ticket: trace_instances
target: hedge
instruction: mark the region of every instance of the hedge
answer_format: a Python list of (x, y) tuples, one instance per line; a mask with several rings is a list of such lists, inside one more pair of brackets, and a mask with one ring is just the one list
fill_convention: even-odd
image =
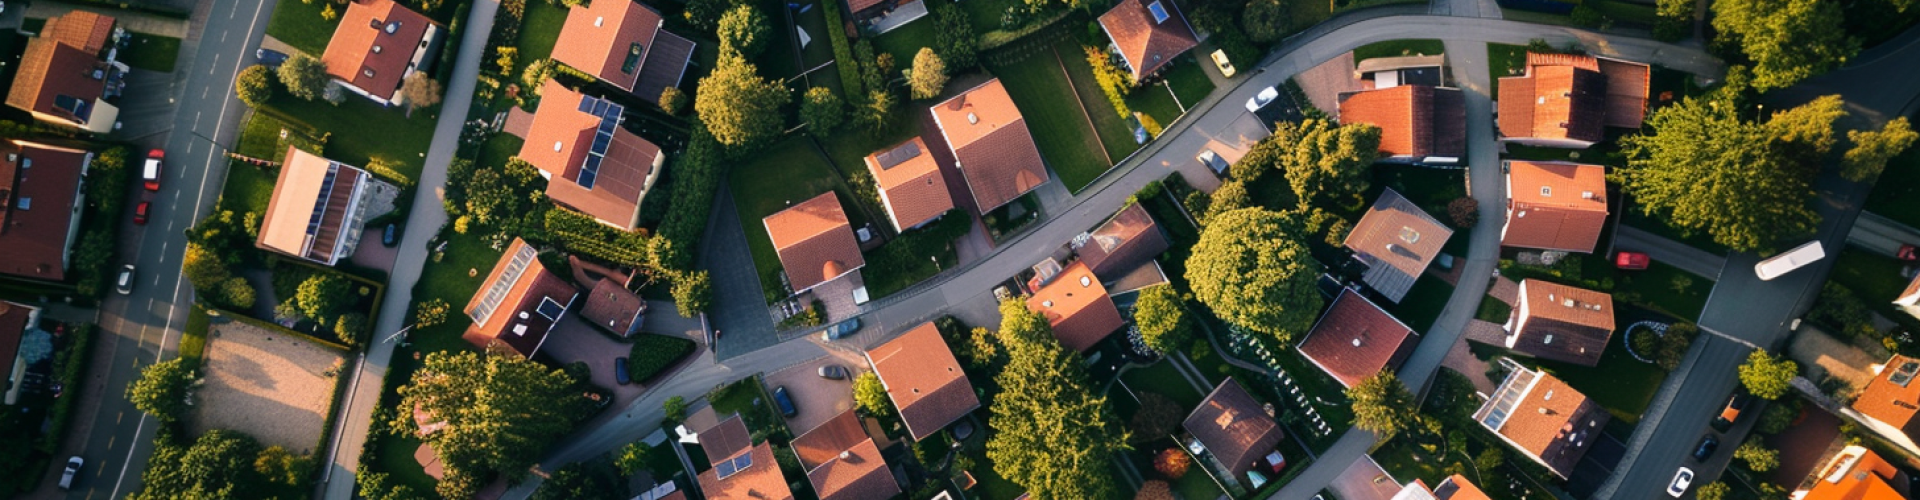
[(659, 374), (693, 351), (695, 344), (690, 340), (671, 336), (648, 334), (642, 334), (635, 337), (628, 360), (628, 366), (632, 381), (641, 382)]
[(864, 102), (865, 90), (862, 83), (860, 69), (862, 62), (854, 58), (850, 42), (847, 36), (839, 2), (823, 2), (823, 11), (828, 28), (827, 32), (835, 54), (836, 68), (840, 74), (845, 99), (850, 103)]
[(565, 208), (555, 208), (547, 212), (545, 222), (547, 231), (555, 243), (571, 252), (627, 266), (640, 266), (648, 261), (648, 247), (647, 234), (643, 231), (621, 231), (606, 225), (591, 216)]
[(43, 453), (55, 453), (71, 423), (72, 406), (80, 399), (81, 382), (92, 357), (90, 347), (97, 328), (89, 323), (74, 326), (68, 333), (72, 340), (56, 358), (55, 369), (59, 382), (67, 391), (58, 398), (50, 410), (47, 418), (50, 423), (48, 431), (42, 435), (36, 448)]

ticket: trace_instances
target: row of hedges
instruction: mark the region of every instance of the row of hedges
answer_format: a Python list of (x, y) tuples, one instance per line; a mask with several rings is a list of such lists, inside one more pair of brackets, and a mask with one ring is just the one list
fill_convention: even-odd
[(36, 447), (39, 451), (50, 454), (55, 452), (71, 423), (72, 407), (79, 401), (80, 382), (86, 372), (92, 358), (90, 347), (97, 328), (89, 323), (73, 327), (67, 334), (70, 343), (55, 357), (54, 370), (58, 383), (65, 388), (61, 398), (56, 399), (49, 412), (48, 420), (50, 424), (48, 431), (42, 435)]
[(118, 223), (125, 210), (125, 197), (133, 174), (127, 167), (130, 152), (124, 147), (113, 147), (95, 156), (88, 170), (85, 188), (88, 208), (84, 217), (87, 222), (72, 256), (75, 289), (81, 296), (98, 297), (106, 292), (115, 270), (115, 253)]
[(823, 15), (828, 26), (827, 33), (835, 55), (836, 68), (840, 75), (845, 99), (851, 102), (861, 102), (866, 95), (861, 78), (859, 64), (853, 55), (852, 47), (847, 35), (839, 2), (829, 1), (823, 3)]
[(663, 372), (680, 359), (691, 353), (695, 347), (694, 342), (684, 338), (662, 335), (642, 334), (635, 337), (628, 360), (629, 371), (633, 382), (643, 382)]
[(591, 216), (565, 208), (555, 208), (547, 212), (545, 222), (547, 232), (553, 239), (554, 243), (570, 252), (627, 266), (640, 266), (646, 264), (649, 244), (645, 230), (621, 231), (601, 223)]

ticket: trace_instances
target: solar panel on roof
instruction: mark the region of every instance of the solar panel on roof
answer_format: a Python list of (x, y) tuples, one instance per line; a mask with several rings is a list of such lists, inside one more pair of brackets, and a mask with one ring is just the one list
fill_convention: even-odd
[(1162, 23), (1166, 21), (1170, 18), (1169, 14), (1163, 5), (1158, 1), (1150, 3), (1147, 7), (1152, 14), (1156, 24)]
[(751, 467), (752, 463), (752, 452), (747, 452), (738, 457), (716, 464), (715, 468), (718, 478), (723, 480), (739, 472)]
[(887, 169), (897, 165), (920, 155), (921, 151), (918, 144), (913, 142), (907, 142), (897, 147), (879, 154), (876, 159), (882, 169)]
[(498, 280), (491, 284), (482, 299), (481, 303), (477, 305), (472, 314), (476, 323), (484, 324), (500, 303), (504, 300), (505, 296), (536, 256), (534, 249), (530, 247), (522, 247), (518, 253), (514, 254)]
[(623, 117), (624, 107), (618, 104), (588, 96), (584, 98), (594, 100), (590, 106), (584, 99), (581, 110), (602, 118), (596, 127), (595, 135), (576, 181), (583, 188), (592, 189), (597, 181), (597, 172), (611, 143), (613, 134)]
[(592, 96), (583, 95), (578, 107), (578, 111), (585, 112), (589, 112), (593, 109), (594, 103), (599, 100)]

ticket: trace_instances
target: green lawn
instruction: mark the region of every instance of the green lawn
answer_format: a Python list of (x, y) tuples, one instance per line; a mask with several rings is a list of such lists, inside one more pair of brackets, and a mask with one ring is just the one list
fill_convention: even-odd
[(1849, 246), (1840, 252), (1830, 276), (1831, 280), (1852, 290), (1871, 309), (1908, 329), (1920, 327), (1919, 322), (1890, 302), (1910, 282), (1899, 274), (1904, 264), (1892, 258)]
[(1433, 39), (1400, 39), (1377, 42), (1361, 46), (1352, 51), (1355, 63), (1374, 58), (1420, 55), (1435, 55), (1444, 53), (1444, 47), (1441, 40)]
[(786, 426), (774, 408), (769, 391), (758, 377), (748, 377), (737, 382), (716, 388), (709, 395), (709, 402), (714, 410), (723, 420), (730, 415), (737, 413), (741, 416), (749, 430), (787, 431)]
[[(338, 17), (332, 20), (324, 19), (321, 14), (324, 8), (333, 3), (318, 1), (291, 1), (278, 3), (267, 27), (267, 34), (300, 50), (316, 57), (323, 53), (332, 35), (340, 21)], [(335, 5), (336, 12), (343, 12), (343, 7)]]
[(483, 143), (474, 164), (485, 167), (503, 167), (509, 159), (516, 156), (524, 144), (524, 139), (507, 134), (501, 133), (493, 136)]
[(1417, 332), (1426, 332), (1444, 309), (1455, 288), (1443, 280), (1423, 274), (1399, 303), (1390, 306), (1395, 315)]
[(1497, 323), (1504, 323), (1510, 318), (1512, 310), (1512, 306), (1489, 295), (1484, 297), (1475, 315), (1475, 319)]
[(755, 155), (756, 161), (733, 166), (729, 181), (741, 221), (763, 285), (770, 291), (779, 287), (780, 281), (777, 274), (781, 269), (778, 257), (762, 222), (765, 217), (828, 191), (836, 192), (852, 226), (859, 227), (868, 222), (864, 212), (855, 205), (853, 192), (835, 172), (833, 166), (812, 148), (805, 138), (796, 137), (780, 142)]
[[(549, 57), (567, 17), (568, 10), (553, 2), (539, 1), (526, 2), (525, 13), (519, 38), (516, 43), (517, 51), (516, 68), (524, 68), (532, 61)], [(593, 70), (583, 69), (591, 74)], [(442, 64), (451, 64), (450, 60)]]
[(120, 60), (135, 68), (171, 73), (174, 69), (181, 42), (179, 38), (139, 33), (133, 33), (133, 38)]
[(1120, 378), (1134, 393), (1156, 393), (1166, 397), (1185, 409), (1189, 409), (1198, 405), (1204, 399), (1205, 394), (1195, 389), (1188, 379), (1182, 376), (1172, 362), (1163, 360), (1152, 365), (1130, 369), (1122, 374)]
[[(933, 47), (936, 43), (936, 25), (930, 14), (928, 18), (909, 23), (894, 30), (876, 37), (869, 38), (872, 42), (877, 53), (888, 53), (893, 55), (898, 68), (909, 68), (914, 57), (921, 47)], [(949, 67), (949, 72), (958, 69)]]
[[(1078, 190), (1101, 175), (1118, 159), (1136, 149), (1130, 131), (1095, 84), (1079, 45), (1071, 40), (1053, 44), (1051, 52), (1040, 48), (1028, 48), (1035, 52), (1019, 62), (1006, 65), (988, 65), (988, 70), (1002, 80), (1022, 114), (1045, 160), (1069, 190)], [(1070, 81), (1062, 65), (1079, 73)], [(1081, 104), (1066, 98), (1077, 95), (1087, 108), (1083, 114)], [(1076, 88), (1075, 82), (1080, 80), (1082, 88)]]
[(1133, 90), (1126, 98), (1127, 106), (1134, 112), (1146, 114), (1163, 126), (1178, 118), (1183, 112), (1179, 104), (1175, 102), (1173, 94), (1167, 85), (1160, 82), (1154, 82)]
[(1920, 204), (1913, 201), (1920, 198), (1920, 148), (1914, 148), (1900, 155), (1890, 162), (1875, 184), (1873, 191), (1866, 203), (1867, 210), (1913, 227), (1920, 227)]
[[(358, 95), (349, 94), (343, 103), (336, 106), (321, 100), (305, 101), (282, 92), (276, 95), (263, 110), (279, 119), (315, 130), (329, 135), (324, 153), (328, 158), (352, 165), (365, 166), (371, 158), (381, 158), (394, 162), (399, 173), (417, 180), (423, 168), (424, 154), (432, 139), (437, 116), (433, 110), (416, 111), (410, 119), (401, 108), (384, 108)], [(280, 5), (298, 5), (297, 1)]]
[(1616, 269), (1605, 257), (1572, 254), (1550, 267), (1522, 266), (1511, 260), (1502, 260), (1499, 265), (1501, 274), (1516, 281), (1531, 278), (1540, 278), (1553, 282), (1609, 293), (1619, 302), (1634, 304), (1677, 317), (1686, 321), (1696, 321), (1703, 309), (1714, 282), (1706, 278), (1690, 274), (1672, 266), (1656, 261), (1647, 270), (1629, 271)]
[(1190, 52), (1186, 62), (1179, 62), (1165, 73), (1165, 80), (1172, 88), (1180, 103), (1189, 108), (1204, 99), (1215, 89), (1215, 85), (1202, 68), (1202, 64), (1212, 64), (1211, 60), (1202, 60), (1196, 55)]
[(1609, 411), (1616, 419), (1629, 424), (1637, 422), (1659, 388), (1667, 373), (1656, 365), (1637, 361), (1623, 346), (1624, 334), (1616, 334), (1607, 347), (1597, 366), (1589, 367), (1551, 361), (1537, 361), (1538, 366), (1555, 375)]
[[(456, 351), (474, 349), (459, 336), (472, 322), (462, 311), (502, 254), (502, 250), (494, 250), (477, 234), (461, 234), (445, 230), (446, 247), (443, 252), (431, 254), (412, 293), (412, 302), (418, 304), (438, 299), (450, 306), (444, 323), (428, 327), (417, 328), (408, 335), (414, 349), (423, 352)], [(413, 318), (413, 312), (407, 311), (409, 321)]]
[(1018, 8), (1024, 12), (1025, 4), (1019, 0), (973, 0), (964, 2), (958, 2), (958, 6), (966, 13), (976, 32), (983, 34), (989, 31), (1003, 29), (1003, 18), (1010, 8)]
[(1500, 77), (1517, 76), (1523, 73), (1526, 61), (1527, 48), (1523, 45), (1514, 45), (1495, 43), (1487, 43), (1489, 70), (1493, 87), (1488, 91), (1496, 96)]

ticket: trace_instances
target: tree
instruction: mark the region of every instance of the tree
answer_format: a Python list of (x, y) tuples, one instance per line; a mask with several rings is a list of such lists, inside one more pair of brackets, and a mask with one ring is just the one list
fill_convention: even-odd
[(521, 84), (523, 94), (537, 96), (546, 82), (552, 78), (556, 71), (557, 63), (549, 58), (535, 60), (529, 63), (522, 70)]
[(1686, 37), (1691, 34), (1696, 6), (1694, 1), (1686, 0), (1657, 0), (1657, 19), (1654, 26), (1654, 35), (1656, 39), (1668, 42), (1676, 41)]
[(441, 299), (435, 298), (418, 304), (416, 311), (413, 327), (420, 328), (427, 328), (444, 323), (447, 318), (450, 307), (448, 303)]
[(1846, 151), (1842, 165), (1842, 174), (1850, 180), (1863, 181), (1877, 177), (1891, 159), (1907, 149), (1920, 137), (1911, 127), (1906, 117), (1897, 117), (1885, 124), (1880, 131), (1869, 131), (1857, 130), (1848, 132), (1848, 137), (1854, 146)]
[(1716, 481), (1703, 486), (1694, 491), (1696, 500), (1724, 500), (1729, 493), (1730, 487), (1726, 482)]
[(211, 291), (228, 279), (231, 275), (226, 263), (216, 254), (207, 248), (197, 243), (189, 242), (184, 250), (182, 264), (182, 273), (194, 286), (197, 291)]
[(1301, 204), (1330, 204), (1357, 205), (1359, 195), (1369, 188), (1369, 168), (1379, 153), (1380, 129), (1374, 125), (1358, 123), (1340, 126), (1324, 120), (1310, 119), (1300, 123), (1279, 122), (1274, 135), (1265, 140), (1288, 146), (1278, 154), (1278, 168), (1284, 172)]
[(718, 19), (717, 34), (722, 52), (731, 51), (749, 60), (754, 59), (762, 52), (771, 36), (772, 29), (764, 16), (750, 5), (743, 3), (730, 9)]
[(1179, 448), (1168, 448), (1157, 454), (1153, 462), (1154, 469), (1169, 478), (1177, 480), (1186, 474), (1192, 463), (1192, 458)]
[(870, 371), (862, 373), (855, 378), (852, 384), (853, 396), (860, 409), (875, 417), (892, 415), (895, 411), (884, 386), (875, 373)]
[(1139, 392), (1139, 409), (1130, 421), (1128, 428), (1133, 437), (1141, 441), (1151, 441), (1167, 436), (1183, 421), (1186, 412), (1170, 399), (1160, 394), (1151, 392)]
[(1734, 457), (1745, 462), (1752, 471), (1761, 473), (1770, 472), (1779, 465), (1778, 451), (1767, 448), (1759, 435), (1748, 436), (1748, 439), (1733, 451)]
[(684, 317), (693, 318), (711, 307), (713, 296), (712, 287), (708, 271), (704, 270), (679, 272), (672, 280), (671, 294), (675, 302), (678, 313)]
[(865, 103), (855, 108), (854, 121), (871, 134), (877, 134), (885, 130), (890, 123), (890, 118), (898, 100), (894, 93), (881, 89), (876, 89), (869, 92)]
[(1691, 323), (1679, 323), (1670, 326), (1660, 339), (1651, 355), (1658, 366), (1665, 370), (1672, 371), (1679, 367), (1698, 332), (1698, 327)]
[(1151, 480), (1143, 483), (1141, 487), (1132, 500), (1175, 500), (1170, 485), (1166, 481), (1156, 480)]
[[(575, 386), (579, 382), (561, 370), (550, 369), (536, 361), (515, 356), (460, 351), (430, 353), (400, 392), (401, 400), (396, 408), (413, 409), (445, 425), (421, 439), (431, 445), (453, 481), (441, 481), (438, 490), (445, 497), (469, 497), (479, 478), (496, 471), (511, 480), (520, 480), (549, 445), (573, 428), (576, 418), (592, 405)], [(395, 434), (413, 434), (419, 430), (412, 411), (396, 411), (389, 426)]]
[[(284, 450), (265, 452), (254, 438), (236, 431), (215, 429), (202, 434), (189, 446), (172, 443), (170, 436), (157, 444), (142, 475), (143, 489), (128, 498), (135, 500), (149, 500), (195, 498), (264, 498), (288, 499), (303, 498), (307, 495), (304, 476), (311, 473), (311, 462), (309, 458), (289, 456)], [(285, 469), (304, 465), (307, 470)], [(264, 474), (260, 465), (267, 466)], [(287, 479), (298, 479), (289, 484)]]
[[(482, 228), (495, 229), (507, 234), (517, 234), (525, 228), (534, 228), (544, 225), (545, 213), (549, 204), (544, 203), (545, 180), (538, 169), (518, 157), (508, 159), (504, 169), (492, 168), (473, 169), (460, 176), (454, 176), (450, 167), (449, 178), (463, 181), (451, 184), (447, 198), (464, 211), (471, 224)], [(455, 185), (459, 186), (456, 197)]]
[(1463, 197), (1452, 201), (1448, 205), (1448, 212), (1451, 220), (1458, 229), (1470, 229), (1477, 224), (1478, 216), (1478, 201), (1470, 197)]
[(939, 96), (948, 80), (945, 62), (931, 48), (923, 47), (916, 54), (913, 61), (912, 72), (909, 81), (912, 98), (917, 99), (930, 99)]
[(1242, 26), (1246, 34), (1253, 42), (1263, 44), (1277, 41), (1288, 32), (1291, 24), (1290, 3), (1279, 0), (1252, 0), (1247, 3), (1242, 12)]
[(1477, 469), (1484, 472), (1494, 471), (1504, 465), (1504, 452), (1500, 446), (1489, 446), (1474, 458), (1474, 464)]
[(627, 489), (613, 476), (609, 474), (604, 465), (594, 466), (605, 462), (574, 462), (563, 467), (542, 483), (538, 489), (530, 496), (530, 500), (554, 500), (623, 498), (627, 497)]
[(971, 68), (977, 64), (978, 38), (965, 12), (952, 4), (940, 3), (933, 6), (935, 18), (935, 51), (951, 70), (959, 71)]
[(678, 116), (683, 113), (687, 105), (687, 98), (685, 93), (676, 87), (667, 87), (662, 90), (658, 103), (663, 112), (671, 116)]
[(1742, 121), (1729, 102), (1691, 98), (1662, 108), (1649, 117), (1648, 130), (1621, 140), (1628, 162), (1609, 176), (1650, 215), (1661, 216), (1683, 231), (1705, 231), (1717, 242), (1739, 251), (1755, 251), (1783, 238), (1811, 232), (1819, 217), (1808, 204), (1813, 192), (1810, 184), (1831, 141), (1831, 121), (1843, 113), (1838, 99), (1830, 96), (1779, 114), (1765, 124)]
[(768, 142), (781, 133), (782, 119), (779, 110), (788, 101), (788, 91), (780, 82), (768, 80), (756, 74), (756, 67), (737, 54), (723, 54), (710, 76), (701, 79), (694, 106), (696, 111), (716, 140), (727, 146), (756, 146)]
[(339, 316), (334, 326), (334, 332), (343, 342), (349, 345), (354, 345), (358, 343), (360, 338), (368, 332), (371, 325), (369, 319), (365, 314), (357, 312), (350, 312)]
[(1764, 434), (1777, 434), (1785, 431), (1798, 419), (1802, 412), (1803, 406), (1802, 400), (1797, 397), (1784, 400), (1779, 400), (1767, 405), (1755, 427), (1755, 431)]
[(1208, 202), (1203, 207), (1199, 222), (1202, 226), (1206, 226), (1218, 215), (1254, 206), (1246, 181), (1234, 179), (1223, 183), (1207, 198)]
[(417, 71), (405, 77), (401, 90), (402, 97), (409, 108), (414, 110), (436, 106), (441, 102), (443, 90), (440, 82), (431, 78), (427, 73)]
[(996, 473), (1031, 493), (1036, 498), (1112, 498), (1116, 481), (1108, 458), (1127, 447), (1128, 434), (1113, 423), (1104, 398), (1093, 391), (1080, 354), (1063, 348), (1053, 335), (1047, 321), (1018, 298), (1010, 298), (1000, 303), (1001, 323), (998, 335), (1008, 357), (1005, 365), (994, 380), (1003, 388), (990, 407), (989, 427), (996, 431), (987, 438), (986, 451)]
[(280, 65), (277, 74), (281, 82), (291, 95), (309, 101), (323, 97), (329, 78), (326, 72), (327, 68), (323, 61), (303, 53), (296, 52)]
[(259, 107), (268, 102), (273, 96), (273, 89), (271, 85), (271, 78), (272, 70), (263, 65), (252, 65), (241, 71), (236, 80), (235, 93), (242, 101), (252, 107)]
[(1776, 356), (1764, 350), (1756, 349), (1749, 356), (1747, 361), (1738, 368), (1739, 377), (1743, 386), (1755, 396), (1770, 400), (1776, 400), (1783, 396), (1791, 389), (1790, 381), (1798, 375), (1798, 367), (1794, 361)]
[(197, 363), (190, 359), (176, 358), (149, 365), (141, 370), (141, 377), (133, 382), (128, 388), (126, 396), (136, 408), (164, 422), (178, 421), (190, 408), (189, 402), (197, 379)]
[(1162, 353), (1171, 353), (1192, 344), (1192, 323), (1177, 292), (1171, 285), (1162, 284), (1141, 290), (1133, 311), (1133, 319), (1140, 331), (1143, 340), (1148, 347)]
[(330, 321), (351, 302), (351, 283), (337, 274), (329, 272), (318, 272), (311, 275), (299, 285), (295, 298), (298, 306), (303, 314), (307, 317), (323, 323)]
[(1418, 401), (1402, 382), (1390, 371), (1383, 371), (1365, 378), (1345, 392), (1353, 410), (1355, 427), (1376, 433), (1384, 438), (1389, 438), (1412, 425), (1417, 415)]
[(645, 442), (635, 441), (623, 446), (618, 452), (615, 458), (615, 464), (622, 476), (631, 476), (646, 468), (651, 454), (655, 452), (654, 448)]
[(1860, 41), (1850, 36), (1844, 25), (1845, 17), (1840, 3), (1817, 0), (1713, 0), (1712, 25), (1723, 39), (1737, 45), (1752, 63), (1752, 86), (1762, 92), (1789, 86), (1805, 78), (1828, 71), (1843, 63), (1859, 50)]
[(1186, 263), (1186, 274), (1196, 298), (1228, 322), (1245, 329), (1268, 334), (1285, 343), (1309, 328), (1319, 312), (1323, 301), (1313, 283), (1322, 270), (1299, 239), (1302, 233), (1294, 222), (1280, 214), (1257, 208), (1246, 208), (1211, 217)]
[(838, 95), (826, 87), (813, 87), (804, 94), (800, 112), (800, 119), (816, 137), (824, 137), (831, 134), (845, 120), (845, 105)]
[(258, 454), (253, 463), (254, 470), (266, 482), (296, 487), (305, 483), (314, 466), (313, 458), (309, 455), (296, 454), (280, 446), (276, 445), (265, 448)]
[(685, 420), (688, 408), (688, 404), (682, 396), (673, 396), (662, 402), (662, 407), (666, 420), (678, 422)]
[(236, 310), (248, 310), (256, 303), (256, 293), (252, 286), (242, 277), (231, 277), (221, 283), (215, 295), (217, 301), (221, 306)]
[(725, 13), (736, 3), (732, 0), (690, 0), (686, 5), (683, 17), (690, 25), (700, 31), (709, 32), (716, 31), (718, 22)]

